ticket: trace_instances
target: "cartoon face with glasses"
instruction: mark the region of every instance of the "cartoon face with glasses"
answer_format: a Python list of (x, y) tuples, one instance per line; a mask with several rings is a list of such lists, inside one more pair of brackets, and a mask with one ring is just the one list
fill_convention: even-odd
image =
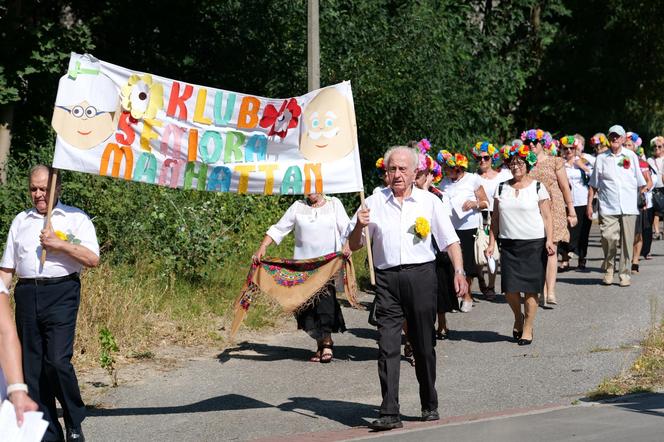
[(69, 145), (79, 149), (88, 150), (100, 144), (111, 136), (116, 130), (120, 114), (119, 90), (109, 77), (101, 73), (97, 64), (90, 64), (87, 59), (71, 60), (68, 74), (60, 79), (52, 121), (52, 126), (60, 138)]
[(302, 122), (302, 129), (300, 137), (300, 152), (307, 160), (321, 162), (329, 162), (340, 159), (352, 152), (355, 147), (354, 128), (354, 122), (348, 99), (333, 87), (322, 90), (307, 106), (304, 112)]

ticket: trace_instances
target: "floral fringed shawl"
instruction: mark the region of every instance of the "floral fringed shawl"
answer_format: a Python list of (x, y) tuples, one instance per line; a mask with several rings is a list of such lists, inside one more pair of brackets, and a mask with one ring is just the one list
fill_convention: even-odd
[(231, 341), (236, 334), (251, 304), (257, 295), (263, 294), (268, 296), (286, 312), (296, 312), (309, 306), (315, 302), (321, 294), (325, 293), (328, 283), (333, 283), (339, 275), (343, 276), (345, 297), (354, 308), (361, 308), (357, 298), (357, 287), (352, 260), (337, 252), (317, 258), (303, 260), (285, 259), (269, 257), (264, 257), (260, 263), (252, 265), (241, 293), (235, 302), (235, 312), (230, 334)]

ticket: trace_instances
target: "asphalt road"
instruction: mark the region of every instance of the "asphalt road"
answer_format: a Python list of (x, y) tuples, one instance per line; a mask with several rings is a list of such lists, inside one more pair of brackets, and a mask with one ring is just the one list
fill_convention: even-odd
[[(195, 441), (315, 438), (330, 440), (375, 435), (364, 429), (347, 429), (362, 426), (375, 417), (381, 400), (376, 365), (376, 330), (367, 324), (367, 312), (343, 309), (349, 331), (335, 337), (335, 361), (326, 365), (307, 362), (314, 342), (292, 324), (292, 331), (262, 336), (221, 351), (213, 357), (194, 358), (182, 362), (179, 368), (112, 389), (101, 399), (106, 408), (92, 409), (82, 427), (90, 441), (113, 441), (126, 440)], [(638, 353), (638, 344), (652, 324), (660, 319), (664, 300), (660, 276), (664, 267), (664, 241), (653, 242), (653, 260), (642, 261), (640, 274), (635, 276), (631, 288), (601, 287), (599, 240), (594, 230), (589, 251), (589, 272), (570, 271), (559, 275), (557, 292), (558, 306), (550, 310), (538, 309), (533, 345), (519, 348), (511, 339), (512, 315), (502, 295), (494, 303), (480, 299), (471, 312), (448, 314), (451, 338), (436, 347), (438, 363), (437, 384), (442, 422), (465, 422), (483, 416), (501, 415), (507, 412), (564, 407), (583, 397), (603, 380), (628, 368)], [(419, 428), (420, 407), (414, 370), (405, 360), (401, 366), (401, 412), (407, 428)]]

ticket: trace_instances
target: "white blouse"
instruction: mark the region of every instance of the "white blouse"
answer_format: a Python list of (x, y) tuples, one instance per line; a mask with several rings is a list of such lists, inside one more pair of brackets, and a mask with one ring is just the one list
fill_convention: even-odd
[(319, 257), (331, 253), (340, 251), (345, 239), (345, 234), (350, 220), (339, 198), (326, 196), (326, 202), (323, 206), (316, 208), (309, 206), (304, 200), (299, 200), (293, 203), (279, 221), (268, 229), (267, 233), (278, 245), (294, 229), (295, 240), (294, 259), (306, 259)]
[(477, 201), (475, 192), (481, 185), (480, 177), (473, 173), (465, 172), (463, 177), (455, 182), (446, 178), (440, 184), (440, 189), (448, 195), (450, 199), (452, 210), (452, 215), (451, 220), (455, 230), (462, 230), (475, 229), (479, 227), (481, 220), (481, 216), (480, 211), (474, 209), (467, 211), (462, 210), (463, 203), (468, 200), (473, 201)]
[(513, 177), (511, 173), (508, 169), (501, 168), (498, 173), (495, 177), (491, 179), (485, 178), (479, 174), (480, 181), (483, 188), (488, 199), (489, 204), (488, 209), (489, 211), (493, 211), (493, 198), (492, 198), (499, 183), (509, 180)]
[(570, 165), (565, 161), (564, 163), (566, 172), (570, 186), (572, 195), (573, 204), (575, 207), (587, 205), (588, 193), (588, 187), (587, 183), (589, 178), (592, 173), (592, 167), (589, 163), (587, 166), (590, 170), (590, 172), (587, 176), (588, 179), (584, 179), (585, 172), (575, 165)]
[(533, 180), (529, 186), (518, 190), (518, 195), (513, 187), (507, 181), (502, 187), (502, 192), (498, 186), (493, 197), (499, 202), (499, 238), (504, 239), (516, 239), (520, 240), (537, 239), (545, 237), (545, 231), (543, 219), (539, 207), (539, 202), (550, 198), (545, 186), (540, 184), (539, 192), (537, 192), (537, 181)]

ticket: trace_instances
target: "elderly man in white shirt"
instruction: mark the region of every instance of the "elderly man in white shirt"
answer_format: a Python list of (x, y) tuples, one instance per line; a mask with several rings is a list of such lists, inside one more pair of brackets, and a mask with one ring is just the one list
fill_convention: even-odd
[[(59, 423), (55, 400), (56, 396), (62, 407), (66, 426), (67, 441), (85, 441), (80, 425), (85, 417), (85, 407), (82, 400), (74, 368), (71, 363), (77, 314), (80, 301), (80, 285), (79, 274), (83, 267), (96, 267), (99, 261), (99, 248), (94, 227), (89, 217), (81, 210), (57, 202), (52, 210), (51, 225), (44, 227), (44, 219), (47, 211), (52, 170), (48, 166), (38, 165), (31, 170), (29, 178), (29, 191), (34, 207), (18, 214), (11, 224), (4, 253), (0, 262), (0, 279), (8, 287), (15, 272), (19, 279), (14, 291), (17, 327), (23, 354), (24, 377), (30, 393), (49, 423), (44, 441), (59, 441), (64, 439), (62, 428)], [(42, 269), (40, 263), (42, 248), (48, 252)], [(58, 180), (55, 192), (55, 202), (59, 195), (60, 185)]]
[(594, 195), (598, 193), (599, 209), (599, 217), (602, 247), (604, 254), (604, 261), (602, 267), (605, 272), (603, 280), (603, 285), (612, 285), (614, 275), (614, 259), (617, 252), (617, 245), (620, 240), (621, 249), (619, 281), (621, 287), (626, 287), (631, 284), (630, 269), (634, 239), (636, 218), (639, 212), (637, 201), (639, 194), (644, 192), (646, 183), (639, 167), (639, 160), (636, 154), (630, 150), (623, 147), (625, 136), (625, 131), (621, 125), (614, 125), (609, 130), (610, 149), (597, 155), (594, 169), (590, 179), (587, 206), (587, 216), (591, 219), (593, 214), (592, 203)]
[(400, 361), (401, 329), (404, 319), (408, 321), (408, 335), (414, 350), (416, 376), (420, 385), (422, 421), (439, 420), (437, 393), (435, 387), (436, 372), (435, 341), (435, 323), (437, 307), (437, 280), (435, 266), (435, 253), (432, 241), (432, 234), (440, 250), (447, 250), (455, 270), (454, 284), (458, 295), (467, 289), (459, 241), (441, 200), (431, 193), (413, 186), (418, 162), (418, 152), (407, 147), (397, 146), (388, 150), (384, 157), (390, 183), (389, 187), (367, 198), (365, 207), (356, 212), (349, 227), (349, 243), (352, 251), (361, 248), (365, 241), (363, 229), (368, 226), (376, 272), (376, 317), (380, 334), (378, 368), (383, 400), (380, 409), (380, 417), (368, 426), (375, 430), (388, 430), (401, 427), (398, 396)]

